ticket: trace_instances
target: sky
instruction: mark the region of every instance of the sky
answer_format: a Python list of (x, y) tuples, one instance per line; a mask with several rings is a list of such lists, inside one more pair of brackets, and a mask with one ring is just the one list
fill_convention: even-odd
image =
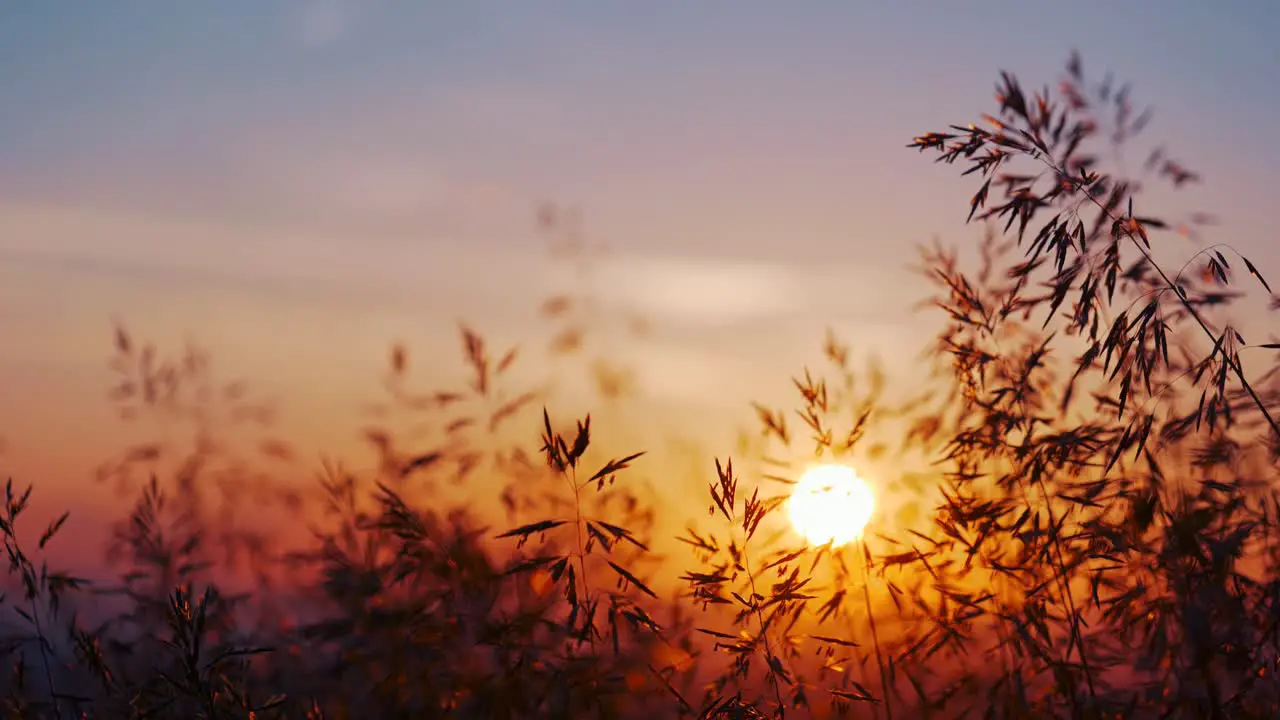
[(1221, 218), (1212, 240), (1232, 243), (1263, 267), (1280, 267), (1271, 216), (1280, 146), (1256, 141), (1280, 111), (1280, 5), (1267, 2), (883, 2), (468, 2), (232, 0), (204, 3), (123, 0), (111, 3), (8, 2), (0, 5), (0, 402), (1, 470), (33, 476), (82, 503), (86, 468), (118, 442), (105, 397), (113, 320), (169, 348), (188, 337), (210, 347), (221, 366), (272, 392), (291, 431), (316, 446), (353, 435), (352, 408), (373, 396), (389, 342), (403, 339), (432, 358), (453, 357), (457, 322), (469, 322), (500, 344), (545, 341), (538, 302), (578, 282), (537, 231), (534, 208), (548, 200), (579, 208), (588, 239), (608, 247), (589, 283), (607, 320), (641, 314), (651, 331), (641, 339), (604, 329), (602, 342), (634, 365), (651, 406), (744, 417), (749, 399), (788, 399), (789, 377), (817, 359), (824, 327), (833, 327), (858, 350), (905, 362), (926, 342), (929, 324), (910, 308), (925, 290), (907, 269), (919, 242), (972, 243), (979, 231), (962, 223), (972, 183), (904, 148), (913, 136), (989, 112), (998, 70), (1012, 70), (1031, 87), (1054, 81), (1072, 48), (1096, 75), (1111, 69), (1157, 110), (1150, 132), (1208, 181), (1184, 197)]

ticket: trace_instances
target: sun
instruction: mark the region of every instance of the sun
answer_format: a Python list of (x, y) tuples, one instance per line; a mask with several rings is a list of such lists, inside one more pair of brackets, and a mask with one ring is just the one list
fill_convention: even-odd
[(793, 527), (812, 545), (818, 546), (830, 543), (834, 547), (844, 545), (860, 537), (875, 508), (875, 500), (870, 486), (849, 467), (835, 464), (825, 464), (812, 467), (801, 476), (788, 501), (788, 514)]

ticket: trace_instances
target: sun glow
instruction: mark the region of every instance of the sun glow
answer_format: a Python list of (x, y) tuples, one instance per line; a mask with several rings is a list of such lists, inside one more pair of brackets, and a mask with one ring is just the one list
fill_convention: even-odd
[(844, 545), (860, 537), (875, 508), (875, 500), (869, 485), (855, 474), (853, 469), (843, 465), (825, 464), (812, 467), (801, 476), (788, 501), (788, 514), (793, 527), (812, 545), (819, 546), (829, 543), (834, 547)]

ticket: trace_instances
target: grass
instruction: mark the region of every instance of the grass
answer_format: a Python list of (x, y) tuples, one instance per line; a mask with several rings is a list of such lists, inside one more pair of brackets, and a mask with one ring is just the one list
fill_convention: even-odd
[[(987, 229), (976, 254), (938, 246), (921, 251), (921, 271), (942, 329), (926, 353), (928, 381), (854, 369), (851, 349), (827, 337), (822, 368), (798, 376), (794, 413), (757, 405), (759, 443), (715, 462), (707, 493), (710, 527), (675, 508), (655, 507), (638, 481), (645, 454), (603, 455), (591, 417), (565, 420), (537, 407), (548, 395), (504, 388), (516, 351), (491, 354), (482, 337), (464, 328), (461, 341), (472, 381), (460, 390), (412, 391), (408, 350), (393, 347), (386, 382), (389, 409), (430, 423), (429, 444), (415, 449), (383, 424), (364, 431), (380, 465), (364, 474), (327, 462), (313, 498), (273, 483), (254, 464), (292, 453), (264, 434), (269, 414), (241, 385), (219, 383), (207, 356), (192, 350), (169, 360), (118, 332), (115, 399), (124, 417), (151, 416), (189, 445), (142, 444), (103, 466), (102, 479), (139, 489), (135, 507), (117, 526), (109, 558), (121, 579), (104, 588), (46, 567), (39, 557), (74, 520), (64, 515), (37, 536), (25, 524), (32, 488), (8, 483), (0, 525), (15, 590), (3, 598), (11, 617), (5, 716), (25, 718), (733, 717), (1270, 718), (1280, 712), (1280, 541), (1274, 472), (1279, 455), (1277, 363), (1256, 370), (1280, 344), (1249, 345), (1230, 321), (1238, 275), (1271, 294), (1257, 266), (1221, 245), (1198, 251), (1175, 273), (1156, 259), (1198, 223), (1140, 214), (1142, 181), (1183, 186), (1197, 178), (1161, 151), (1151, 153), (1144, 178), (1106, 174), (1101, 157), (1136, 138), (1150, 115), (1134, 112), (1128, 89), (1089, 83), (1073, 57), (1057, 93), (1028, 96), (1012, 75), (1001, 75), (994, 116), (917, 137), (910, 145), (976, 177), (968, 215)], [(925, 457), (932, 475), (902, 480), (920, 512), (877, 526), (856, 546), (813, 548), (800, 545), (779, 516), (797, 463), (815, 457), (892, 463)], [(593, 374), (603, 403), (624, 403), (633, 378), (585, 345), (596, 317), (585, 285), (545, 306), (564, 367)], [(311, 523), (311, 540), (286, 552), (246, 519), (245, 497), (288, 510)], [(497, 481), (510, 526), (490, 530), (466, 503), (441, 504), (446, 489), (460, 485), (490, 495)], [(671, 514), (690, 521), (679, 557), (658, 554), (653, 534)], [(562, 211), (541, 214), (542, 228), (582, 256), (580, 233)], [(542, 437), (507, 443), (501, 430), (536, 424)], [(923, 391), (897, 403), (885, 389), (896, 381)]]

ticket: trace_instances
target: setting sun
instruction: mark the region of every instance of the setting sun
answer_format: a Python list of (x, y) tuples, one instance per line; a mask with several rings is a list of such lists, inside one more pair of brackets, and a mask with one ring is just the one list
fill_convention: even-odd
[(844, 465), (826, 464), (810, 468), (803, 474), (791, 495), (788, 504), (788, 514), (793, 527), (812, 545), (830, 544), (836, 547), (846, 544), (858, 538), (872, 515), (875, 505), (874, 496), (868, 484), (856, 475), (853, 469)]

